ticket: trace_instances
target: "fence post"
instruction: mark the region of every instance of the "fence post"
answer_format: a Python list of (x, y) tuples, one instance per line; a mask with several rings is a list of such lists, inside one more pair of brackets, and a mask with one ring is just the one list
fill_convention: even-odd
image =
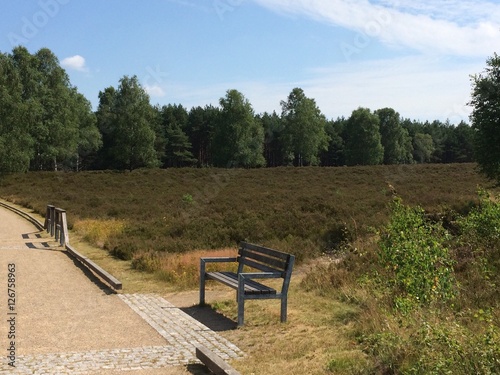
[(61, 217), (60, 218), (60, 226), (61, 230), (60, 235), (60, 244), (64, 246), (69, 245), (69, 235), (68, 231), (67, 222), (66, 211), (61, 209), (60, 213)]
[(54, 235), (55, 239), (59, 242), (60, 232), (60, 215), (61, 209), (59, 208), (55, 208), (55, 218), (54, 223), (55, 231)]
[(50, 218), (50, 205), (47, 205), (45, 217), (44, 224), (44, 229), (48, 232), (49, 232)]
[(47, 208), (47, 212), (48, 220), (47, 218), (48, 224), (47, 231), (52, 237), (54, 234), (54, 228), (55, 210), (55, 206), (51, 205), (48, 205)]

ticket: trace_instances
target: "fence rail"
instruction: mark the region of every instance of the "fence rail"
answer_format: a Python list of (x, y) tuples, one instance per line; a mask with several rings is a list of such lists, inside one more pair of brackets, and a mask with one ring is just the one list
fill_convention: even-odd
[(44, 227), (51, 237), (55, 237), (56, 241), (62, 246), (76, 259), (86, 267), (92, 271), (116, 290), (122, 289), (122, 283), (117, 279), (88, 258), (79, 253), (70, 245), (68, 228), (66, 210), (58, 208), (53, 205), (47, 205)]

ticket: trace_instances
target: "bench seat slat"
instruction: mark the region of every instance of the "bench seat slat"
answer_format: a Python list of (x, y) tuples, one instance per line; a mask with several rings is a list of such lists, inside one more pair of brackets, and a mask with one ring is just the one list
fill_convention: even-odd
[[(238, 275), (233, 272), (210, 272), (206, 274), (207, 278), (213, 279), (233, 288), (236, 289), (238, 288)], [(252, 280), (245, 280), (245, 294), (276, 294), (276, 290), (272, 288)]]

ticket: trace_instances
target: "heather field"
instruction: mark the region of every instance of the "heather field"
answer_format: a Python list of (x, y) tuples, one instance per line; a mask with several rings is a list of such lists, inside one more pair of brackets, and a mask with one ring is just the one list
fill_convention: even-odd
[[(295, 254), (299, 261), (294, 272), (289, 299), (289, 323), (279, 324), (279, 305), (271, 301), (250, 301), (246, 307), (246, 325), (241, 329), (225, 331), (224, 335), (247, 353), (245, 359), (231, 363), (244, 374), (484, 374), (500, 373), (500, 206), (497, 187), (477, 174), (475, 164), (420, 165), (322, 168), (137, 170), (132, 172), (28, 173), (0, 177), (0, 197), (33, 209), (43, 215), (48, 203), (67, 209), (73, 237), (82, 252), (124, 281), (124, 290), (161, 293), (176, 290), (178, 300), (196, 302), (196, 294), (199, 257), (209, 254), (220, 256), (232, 254), (239, 240), (259, 243)], [(235, 293), (223, 291), (209, 301), (213, 309), (234, 321), (236, 317)], [(92, 244), (88, 249), (83, 241)]]
[(450, 165), (422, 165), (322, 168), (226, 169), (191, 169), (139, 170), (131, 172), (87, 172), (73, 173), (33, 172), (9, 175), (0, 179), (0, 196), (33, 209), (43, 215), (47, 204), (53, 204), (67, 210), (70, 227), (87, 234), (89, 240), (93, 240), (119, 258), (130, 259), (144, 252), (158, 252), (179, 253), (197, 249), (212, 249), (235, 246), (241, 240), (264, 244), (295, 253), (300, 260), (315, 257), (322, 252), (334, 252), (343, 243), (365, 235), (388, 220), (388, 205), (395, 191), (407, 204), (419, 204), (432, 213), (466, 212), (477, 199), (477, 186), (489, 188), (491, 184), (475, 173), (475, 164), (454, 164)]

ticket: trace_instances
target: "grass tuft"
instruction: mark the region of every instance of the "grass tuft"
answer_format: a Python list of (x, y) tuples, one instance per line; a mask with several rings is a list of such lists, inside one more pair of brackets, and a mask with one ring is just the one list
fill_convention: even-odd
[[(236, 249), (229, 249), (203, 250), (197, 250), (180, 254), (160, 254), (150, 251), (137, 253), (132, 260), (132, 267), (138, 270), (155, 274), (159, 279), (174, 285), (180, 289), (192, 289), (198, 287), (200, 260), (201, 257), (236, 257), (237, 253)], [(228, 271), (235, 271), (237, 267), (233, 264), (218, 264), (215, 263), (207, 265), (207, 271), (223, 270)]]
[(82, 236), (84, 240), (103, 249), (111, 237), (122, 234), (125, 230), (126, 222), (122, 220), (110, 219), (82, 219), (74, 222), (73, 226), (73, 230), (77, 233)]

